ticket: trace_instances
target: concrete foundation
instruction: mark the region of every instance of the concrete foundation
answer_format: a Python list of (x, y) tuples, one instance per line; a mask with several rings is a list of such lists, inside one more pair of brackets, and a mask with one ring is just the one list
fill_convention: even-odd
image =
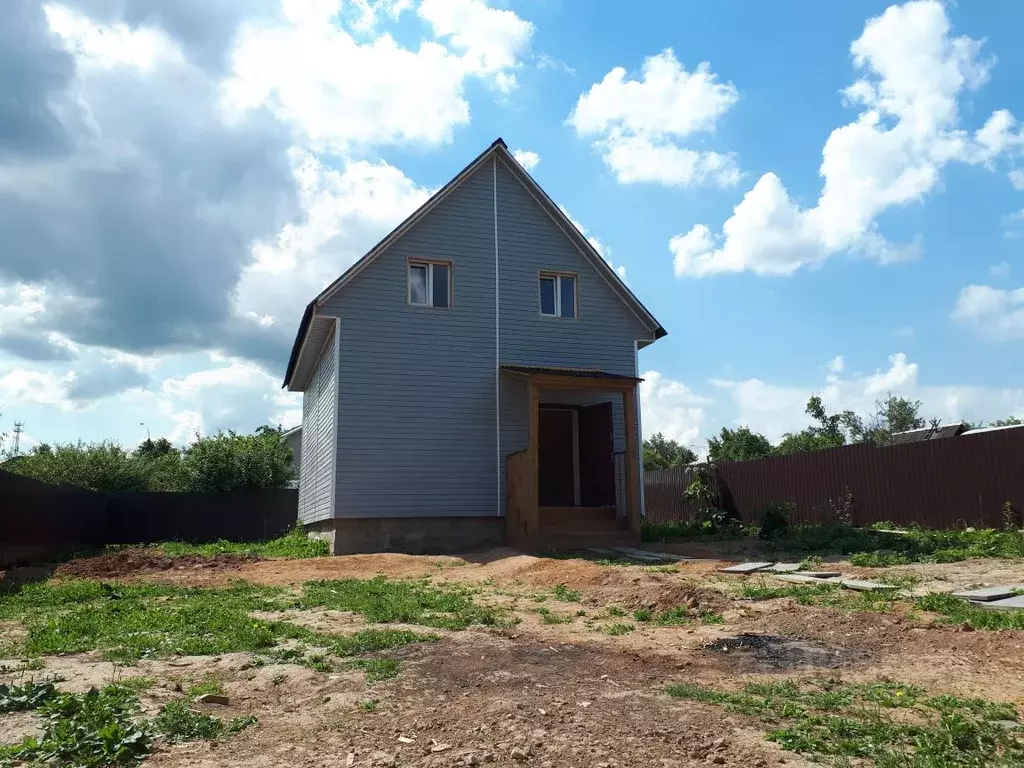
[(393, 518), (335, 518), (305, 525), (308, 535), (328, 541), (332, 555), (364, 553), (397, 552), (412, 554), (437, 554), (458, 553), (502, 545), (505, 541), (504, 518), (493, 516), (481, 517), (415, 517)]

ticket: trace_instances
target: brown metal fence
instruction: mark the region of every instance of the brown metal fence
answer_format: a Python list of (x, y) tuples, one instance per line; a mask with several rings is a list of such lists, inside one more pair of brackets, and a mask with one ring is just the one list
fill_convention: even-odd
[[(745, 523), (756, 523), (767, 504), (785, 501), (794, 505), (789, 521), (801, 524), (836, 524), (845, 499), (851, 500), (854, 522), (860, 525), (884, 521), (941, 528), (969, 525), (992, 527), (1001, 525), (1003, 504), (1009, 500), (1017, 511), (1024, 509), (1024, 429), (1005, 429), (893, 446), (854, 445), (821, 451), (742, 462), (720, 463), (716, 468), (723, 508), (736, 510)], [(682, 496), (693, 475), (693, 470), (676, 468), (645, 473), (645, 501), (647, 521), (691, 520), (696, 508)]]
[(237, 541), (254, 541), (272, 538), (288, 530), (297, 520), (297, 491), (292, 488), (250, 492), (198, 493), (171, 493), (149, 492), (103, 494), (78, 488), (54, 486), (0, 470), (0, 567), (110, 544), (127, 544), (171, 540), (205, 543), (222, 539)]

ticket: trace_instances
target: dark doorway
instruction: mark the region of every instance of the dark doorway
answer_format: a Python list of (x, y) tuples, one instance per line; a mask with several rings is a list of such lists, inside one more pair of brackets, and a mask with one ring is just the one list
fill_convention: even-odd
[(541, 407), (539, 411), (539, 427), (538, 456), (539, 470), (538, 485), (540, 506), (574, 506), (576, 502), (576, 413), (573, 409)]
[(580, 502), (583, 507), (614, 506), (616, 502), (615, 491), (612, 403), (606, 402), (582, 408), (578, 412), (578, 423)]

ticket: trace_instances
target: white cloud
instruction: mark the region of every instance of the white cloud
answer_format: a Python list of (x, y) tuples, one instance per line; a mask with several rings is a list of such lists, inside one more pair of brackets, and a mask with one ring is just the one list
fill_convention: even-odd
[(720, 83), (707, 62), (701, 63), (694, 72), (687, 72), (670, 49), (644, 60), (641, 79), (629, 79), (625, 68), (615, 67), (580, 97), (568, 120), (579, 136), (593, 139), (605, 162), (621, 183), (653, 182), (669, 186), (690, 186), (699, 184), (734, 185), (740, 180), (740, 174), (734, 156), (680, 146), (680, 142), (698, 133), (713, 133), (717, 122), (739, 99), (738, 90), (730, 83)]
[(145, 72), (164, 62), (179, 64), (184, 63), (184, 57), (179, 45), (158, 28), (142, 26), (133, 28), (123, 23), (104, 25), (97, 24), (78, 11), (59, 4), (46, 4), (43, 8), (50, 29), (60, 37), (68, 51), (77, 55), (79, 64), (106, 69), (118, 66), (130, 66)]
[(383, 162), (351, 161), (340, 170), (324, 164), (310, 153), (293, 149), (292, 158), (303, 210), (302, 220), (285, 226), (273, 242), (257, 242), (253, 247), (253, 262), (242, 272), (236, 291), (235, 312), (254, 332), (281, 335), (290, 339), (297, 326), (299, 314), (308, 302), (429, 197), (431, 191), (417, 185), (396, 168)]
[(418, 10), (419, 15), (429, 23), (437, 37), (449, 40), (453, 48), (464, 53), (464, 62), (470, 73), (495, 76), (495, 83), (500, 90), (507, 93), (518, 85), (513, 71), (518, 65), (516, 59), (528, 50), (534, 29), (531, 23), (520, 18), (513, 11), (492, 8), (480, 0), (422, 0)]
[(45, 371), (31, 370), (20, 365), (0, 377), (0, 402), (7, 406), (22, 405), (45, 405), (61, 410), (72, 410), (75, 406), (69, 395), (69, 391), (75, 380), (75, 374), (70, 371), (60, 375)]
[(660, 432), (666, 437), (698, 450), (698, 439), (705, 421), (705, 406), (711, 401), (696, 394), (681, 382), (665, 378), (659, 371), (649, 370), (641, 374), (642, 381), (639, 387), (644, 437)]
[(279, 380), (260, 367), (240, 360), (229, 360), (227, 365), (192, 372), (182, 376), (167, 378), (161, 384), (158, 399), (158, 409), (175, 423), (172, 433), (176, 442), (193, 437), (197, 430), (202, 434), (211, 434), (222, 429), (234, 429), (240, 431), (251, 431), (262, 423), (281, 424), (286, 428), (294, 427), (301, 419), (301, 395), (281, 391)]
[(989, 267), (989, 274), (995, 278), (1006, 278), (1011, 274), (1012, 268), (1008, 261), (1003, 261)]
[(541, 159), (539, 155), (535, 152), (528, 150), (517, 149), (512, 152), (515, 159), (529, 172), (538, 165)]
[(1008, 177), (1015, 190), (1024, 191), (1024, 169), (1016, 169), (1009, 172)]
[(450, 41), (451, 49), (438, 42), (422, 41), (417, 49), (403, 47), (388, 33), (362, 43), (332, 21), (341, 0), (320, 0), (316, 3), (285, 3), (287, 22), (278, 26), (243, 25), (232, 53), (232, 71), (223, 88), (223, 104), (229, 116), (237, 117), (262, 105), (269, 105), (278, 117), (296, 128), (314, 150), (324, 149), (344, 154), (370, 146), (403, 143), (438, 144), (450, 141), (455, 127), (469, 123), (469, 106), (463, 90), (467, 77), (482, 77), (504, 93), (514, 88), (517, 57), (528, 45), (533, 26), (510, 11), (491, 9), (479, 0), (425, 0), (418, 9), (439, 37)]
[(996, 340), (1024, 339), (1024, 288), (1013, 290), (1006, 290), (983, 285), (969, 285), (962, 290), (953, 309), (952, 318), (972, 328), (980, 335)]
[(837, 374), (843, 371), (845, 366), (844, 356), (838, 355), (829, 362), (827, 366), (828, 371), (833, 374)]
[(739, 381), (716, 380), (711, 383), (728, 396), (733, 425), (748, 425), (776, 443), (784, 433), (801, 430), (810, 423), (803, 410), (810, 395), (815, 392), (821, 396), (828, 411), (832, 413), (848, 409), (862, 415), (873, 414), (875, 401), (886, 397), (888, 393), (922, 401), (921, 415), (927, 418), (938, 418), (947, 423), (959, 420), (980, 421), (1001, 418), (1024, 410), (1024, 388), (1004, 388), (967, 385), (934, 385), (921, 383), (919, 366), (901, 352), (889, 357), (889, 367), (870, 374), (857, 374), (847, 379), (830, 374), (823, 383), (808, 382), (800, 386), (776, 384), (754, 378)]
[(894, 248), (877, 230), (877, 218), (888, 208), (920, 201), (939, 184), (941, 170), (952, 161), (989, 164), (1000, 153), (1021, 147), (1021, 134), (1010, 112), (996, 111), (973, 136), (959, 126), (958, 99), (965, 90), (975, 90), (987, 80), (992, 61), (980, 59), (981, 42), (965, 36), (953, 37), (944, 6), (936, 0), (922, 0), (888, 8), (882, 15), (868, 21), (861, 36), (851, 44), (853, 63), (864, 75), (842, 92), (847, 102), (863, 107), (856, 120), (833, 131), (823, 147), (820, 173), (825, 182), (815, 207), (800, 207), (775, 173), (764, 174), (736, 207), (718, 235), (702, 224), (669, 240), (676, 274), (700, 277), (716, 273), (750, 271), (760, 274), (788, 275), (803, 267), (817, 266), (836, 253), (850, 252), (885, 263), (917, 256), (919, 244)]

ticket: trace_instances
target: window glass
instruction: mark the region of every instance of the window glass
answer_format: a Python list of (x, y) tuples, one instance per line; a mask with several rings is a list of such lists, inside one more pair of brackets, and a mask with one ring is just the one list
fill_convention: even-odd
[(450, 287), (449, 274), (449, 267), (445, 264), (432, 264), (432, 307), (449, 307), (449, 291)]
[(423, 265), (410, 265), (409, 270), (409, 303), (416, 305), (427, 305), (427, 266)]
[(571, 318), (575, 316), (575, 277), (562, 276), (559, 280), (560, 286), (560, 313), (561, 317)]
[(549, 277), (540, 277), (540, 283), (541, 305), (541, 313), (545, 315), (556, 315), (555, 301), (556, 289), (556, 282), (555, 278)]

